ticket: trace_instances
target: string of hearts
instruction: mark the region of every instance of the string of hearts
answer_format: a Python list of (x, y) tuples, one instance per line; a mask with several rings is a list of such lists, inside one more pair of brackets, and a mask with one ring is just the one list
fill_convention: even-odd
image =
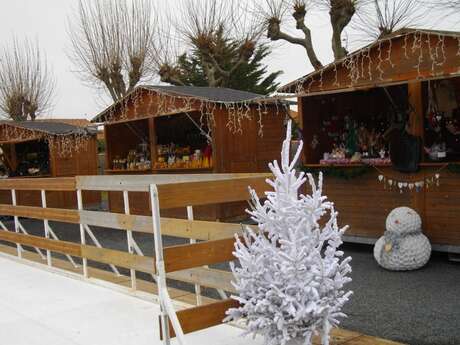
[(393, 190), (399, 190), (401, 194), (405, 191), (412, 192), (412, 191), (419, 192), (423, 190), (428, 190), (429, 188), (438, 187), (440, 186), (440, 172), (448, 166), (448, 163), (443, 165), (433, 173), (428, 176), (425, 176), (421, 179), (414, 179), (404, 180), (385, 174), (382, 170), (375, 166), (371, 166), (379, 172), (378, 179), (379, 182), (383, 183), (384, 189)]

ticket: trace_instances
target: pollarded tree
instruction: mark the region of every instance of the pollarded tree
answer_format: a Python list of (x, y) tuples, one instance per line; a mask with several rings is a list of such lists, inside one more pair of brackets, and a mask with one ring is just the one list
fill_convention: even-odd
[[(262, 24), (267, 33), (267, 37), (273, 41), (283, 40), (293, 44), (299, 45), (305, 48), (309, 61), (316, 70), (323, 66), (317, 55), (312, 39), (312, 33), (307, 22), (307, 13), (313, 8), (328, 11), (333, 34), (332, 35), (331, 46), (336, 60), (343, 58), (347, 55), (347, 51), (342, 43), (342, 33), (353, 17), (360, 3), (368, 0), (294, 0), (290, 1), (282, 0), (264, 0), (263, 4), (256, 7), (255, 12), (261, 19)], [(300, 36), (294, 35), (287, 32), (284, 27), (287, 22), (289, 12), (295, 22), (295, 29), (300, 32)]]
[[(342, 236), (347, 227), (339, 228), (337, 222), (337, 213), (332, 202), (328, 202), (326, 197), (322, 195), (322, 177), (320, 173), (317, 186), (311, 174), (297, 173), (294, 168), (302, 150), (301, 144), (292, 161), (290, 160), (291, 122), (289, 122), (286, 139), (283, 144), (281, 158), (281, 167), (276, 160), (269, 166), (274, 176), (274, 180), (266, 180), (274, 190), (266, 193), (266, 200), (262, 203), (254, 190), (250, 190), (252, 198), (252, 210), (248, 211), (252, 218), (258, 225), (257, 233), (247, 228), (241, 241), (237, 236), (234, 253), (242, 267), (231, 266), (235, 278), (234, 285), (239, 295), (234, 297), (239, 303), (241, 307), (228, 310), (228, 320), (246, 319), (248, 333), (260, 334), (264, 336), (266, 345), (282, 345), (288, 344), (310, 345), (313, 334), (321, 333), (323, 345), (329, 344), (329, 330), (339, 323), (339, 319), (345, 316), (341, 310), (351, 295), (351, 291), (346, 290), (345, 285), (352, 280), (348, 275), (351, 271), (350, 257), (342, 258), (344, 253), (338, 249), (342, 242)], [(303, 195), (299, 192), (308, 179), (312, 191), (311, 195)], [(327, 221), (321, 220), (324, 215), (328, 215)]]
[(153, 74), (154, 41), (157, 25), (155, 10), (151, 1), (145, 0), (122, 1), (100, 0), (80, 0), (76, 14), (69, 22), (69, 33), (72, 48), (69, 54), (83, 80), (94, 86), (102, 88), (109, 94), (113, 101), (121, 99), (140, 82), (150, 79)]
[(40, 52), (39, 45), (28, 40), (21, 42), (15, 39), (10, 45), (5, 45), (0, 52), (0, 108), (3, 117), (16, 121), (35, 120), (37, 116), (51, 109), (55, 88), (55, 82), (52, 74), (47, 65), (46, 57)]

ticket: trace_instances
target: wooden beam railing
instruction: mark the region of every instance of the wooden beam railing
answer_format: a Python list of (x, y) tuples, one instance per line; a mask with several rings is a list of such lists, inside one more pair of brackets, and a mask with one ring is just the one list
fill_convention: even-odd
[[(267, 174), (205, 174), (201, 175), (98, 176), (81, 176), (65, 178), (12, 179), (0, 180), (0, 190), (11, 190), (12, 196), (18, 191), (40, 191), (42, 195), (42, 207), (17, 205), (15, 197), (12, 204), (0, 204), (0, 215), (15, 216), (15, 228), (22, 226), (19, 219), (26, 218), (41, 220), (40, 226), (44, 227), (44, 237), (9, 231), (4, 225), (0, 231), (0, 240), (17, 244), (19, 256), (23, 250), (22, 246), (38, 248), (47, 251), (47, 264), (52, 265), (50, 253), (54, 252), (66, 255), (74, 263), (72, 257), (80, 257), (83, 263), (83, 277), (88, 278), (88, 260), (110, 265), (116, 274), (118, 267), (128, 268), (131, 278), (131, 288), (136, 289), (136, 271), (151, 274), (155, 280), (163, 313), (161, 327), (165, 344), (169, 344), (169, 338), (177, 336), (180, 345), (185, 345), (184, 334), (221, 323), (227, 309), (237, 305), (235, 301), (227, 298), (225, 292), (236, 292), (231, 282), (232, 276), (231, 272), (211, 268), (207, 266), (234, 260), (234, 234), (241, 235), (243, 228), (240, 224), (195, 220), (193, 216), (193, 206), (242, 201), (249, 199), (248, 186), (252, 187), (261, 196), (266, 189)], [(119, 213), (84, 210), (82, 195), (83, 191), (114, 191), (123, 192), (124, 207), (125, 213)], [(194, 284), (197, 307), (176, 312), (169, 297), (166, 282), (166, 278)], [(126, 251), (103, 248), (92, 229), (92, 225), (101, 229), (114, 229), (126, 232)], [(46, 191), (61, 191), (77, 193), (78, 209), (64, 209), (47, 207)], [(152, 216), (130, 215), (128, 192), (145, 192), (150, 194)], [(49, 225), (50, 221), (80, 225), (80, 243), (59, 240)], [(155, 257), (145, 256), (134, 238), (137, 233), (150, 234), (155, 237)], [(217, 289), (223, 301), (201, 306), (201, 285)], [(180, 219), (160, 217), (160, 209), (187, 207), (188, 219)], [(166, 235), (189, 239), (189, 244), (163, 248), (161, 237)], [(96, 246), (88, 245), (87, 240), (91, 239)]]

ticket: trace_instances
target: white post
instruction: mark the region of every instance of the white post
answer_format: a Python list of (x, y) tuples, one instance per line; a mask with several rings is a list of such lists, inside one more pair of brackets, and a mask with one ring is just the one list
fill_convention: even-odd
[[(77, 189), (77, 206), (79, 211), (83, 211), (83, 205), (82, 194), (81, 189)], [(82, 223), (79, 223), (80, 229), (81, 245), (86, 245), (85, 229)], [(87, 258), (82, 258), (83, 266), (83, 272), (84, 278), (88, 278)]]
[[(202, 304), (201, 287), (199, 284), (195, 284), (195, 288), (196, 302), (197, 305), (201, 305)], [(194, 220), (193, 207), (194, 206), (187, 206), (187, 216), (188, 220), (192, 221)], [(192, 244), (196, 243), (196, 239), (190, 239), (190, 243)]]
[[(16, 192), (13, 188), (11, 191), (12, 200), (12, 204), (13, 206), (17, 206)], [(18, 216), (14, 216), (14, 220), (15, 232), (18, 233), (20, 232), (19, 225)], [(19, 258), (22, 258), (22, 250), (23, 250), (20, 244), (17, 244), (17, 253)]]
[[(49, 239), (50, 238), (49, 223), (47, 219), (44, 219), (44, 224), (45, 238)], [(41, 190), (41, 194), (42, 208), (46, 209), (47, 207), (46, 195), (46, 191), (45, 190)], [(46, 251), (47, 265), (51, 267), (52, 266), (51, 255), (51, 251), (49, 250)]]
[[(127, 230), (127, 239), (128, 251), (130, 254), (134, 254), (133, 241), (134, 243), (133, 235), (131, 230)], [(129, 196), (128, 191), (123, 191), (124, 209), (125, 214), (128, 215), (130, 214)], [(131, 285), (132, 289), (135, 290), (137, 289), (136, 278), (136, 273), (135, 269), (130, 269)]]
[(161, 312), (161, 325), (163, 337), (163, 341), (165, 345), (169, 345), (170, 343), (168, 318), (170, 320), (176, 335), (178, 341), (180, 345), (185, 345), (184, 334), (168, 294), (166, 282), (166, 275), (163, 257), (163, 249), (161, 232), (160, 213), (158, 191), (156, 185), (153, 184), (149, 185), (151, 206), (154, 237), (155, 254), (157, 281)]

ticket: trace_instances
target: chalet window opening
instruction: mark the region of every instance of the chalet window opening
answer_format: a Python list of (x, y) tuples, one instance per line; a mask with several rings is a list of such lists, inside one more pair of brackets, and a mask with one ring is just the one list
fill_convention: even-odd
[(47, 176), (50, 174), (50, 150), (49, 145), (46, 140), (30, 140), (25, 142), (6, 144), (1, 145), (2, 153), (2, 162), (5, 170), (4, 173), (9, 177)]
[(213, 149), (212, 144), (212, 137), (210, 136), (207, 122), (203, 121), (199, 113), (185, 113), (159, 117), (154, 119), (155, 123), (154, 127), (156, 135), (156, 160), (154, 163), (154, 169), (169, 169), (174, 168), (183, 169), (212, 168), (212, 153)]
[(423, 92), (426, 100), (424, 106), (424, 144), (425, 160), (429, 162), (449, 162), (460, 161), (460, 78), (452, 78), (425, 82), (423, 85)]

